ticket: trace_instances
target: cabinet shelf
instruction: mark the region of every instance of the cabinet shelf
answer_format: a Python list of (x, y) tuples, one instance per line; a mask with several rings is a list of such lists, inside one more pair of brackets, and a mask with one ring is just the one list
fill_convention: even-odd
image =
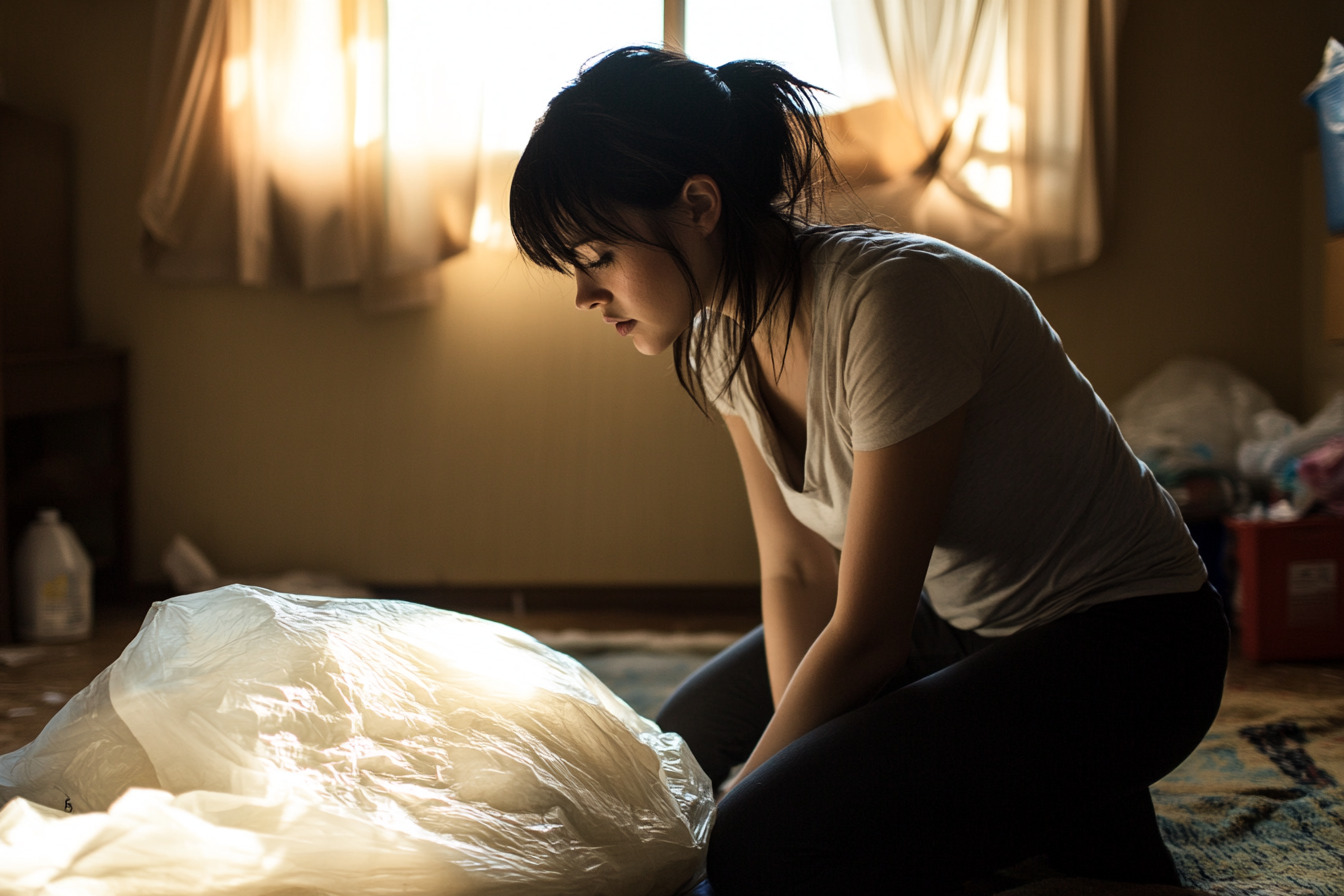
[(7, 354), (3, 360), (3, 412), (6, 419), (35, 415), (69, 412), (101, 407), (115, 407), (124, 401), (126, 352), (102, 347), (78, 347), (67, 349)]
[(71, 214), (71, 144), (66, 130), (0, 102), (0, 488), (0, 644), (12, 639), (11, 559), (19, 538), (40, 507), (56, 507), (72, 526), (95, 561), (95, 595), (100, 604), (128, 593), (130, 580), (129, 471), (127, 433), (127, 354), (117, 349), (74, 345), (76, 313), (72, 287)]

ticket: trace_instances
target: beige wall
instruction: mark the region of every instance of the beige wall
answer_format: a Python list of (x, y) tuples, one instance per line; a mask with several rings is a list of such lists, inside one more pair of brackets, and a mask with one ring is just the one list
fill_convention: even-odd
[(145, 95), (153, 3), (146, 0), (24, 0), (0, 3), (0, 64), (10, 101), (73, 126), (78, 145), (78, 290), (86, 337), (132, 349), (135, 534), (140, 577), (158, 577), (157, 557), (174, 531), (187, 532), (221, 567), (235, 569), (322, 568), (381, 582), (528, 583), (741, 583), (756, 577), (754, 547), (743, 490), (726, 432), (704, 420), (680, 392), (666, 358), (645, 359), (598, 322), (574, 311), (569, 284), (500, 254), (472, 253), (445, 266), (451, 299), (428, 312), (374, 318), (359, 312), (352, 294), (159, 285), (138, 273), (136, 203), (142, 170)]
[[(674, 384), (666, 359), (648, 360), (569, 307), (569, 286), (502, 256), (476, 252), (446, 265), (452, 298), (431, 311), (384, 318), (365, 317), (350, 295), (159, 285), (138, 273), (135, 204), (141, 175), (147, 62), (153, 7), (151, 0), (0, 0), (0, 66), (11, 102), (71, 125), (78, 143), (77, 283), (86, 336), (133, 350), (136, 544), (140, 577), (157, 577), (157, 555), (172, 532), (185, 531), (225, 568), (325, 568), (381, 582), (530, 583), (739, 583), (755, 578), (754, 550), (740, 480), (723, 431), (700, 420)], [(1344, 4), (1326, 1), (1133, 0), (1120, 53), (1120, 155), (1116, 214), (1103, 258), (1090, 268), (1031, 287), (1079, 366), (1111, 402), (1170, 355), (1193, 351), (1223, 357), (1263, 382), (1291, 411), (1304, 411), (1300, 158), (1313, 139), (1310, 116), (1297, 103), (1331, 28), (1344, 34)]]
[(1303, 381), (1301, 294), (1301, 154), (1315, 143), (1314, 122), (1298, 96), (1317, 71), (1326, 39), (1333, 33), (1344, 39), (1344, 4), (1330, 0), (1134, 0), (1128, 4), (1119, 57), (1118, 171), (1114, 216), (1102, 258), (1091, 267), (1032, 286), (1034, 295), (1076, 362), (1105, 399), (1112, 404), (1163, 361), (1180, 353), (1199, 353), (1224, 359), (1264, 385), (1280, 404), (1295, 414), (1309, 413)]

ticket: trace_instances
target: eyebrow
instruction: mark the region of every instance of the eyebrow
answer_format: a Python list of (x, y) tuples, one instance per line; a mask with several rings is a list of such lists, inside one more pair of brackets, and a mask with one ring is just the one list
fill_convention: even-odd
[(607, 244), (611, 241), (595, 236), (591, 236), (572, 242), (569, 246), (570, 252), (575, 252), (585, 247), (591, 248), (595, 245)]
[(604, 248), (609, 248), (609, 242), (598, 238), (591, 238), (572, 245), (569, 250), (570, 255), (576, 264), (585, 266), (589, 263), (579, 256), (581, 250), (596, 256), (595, 260), (600, 259), (603, 254)]

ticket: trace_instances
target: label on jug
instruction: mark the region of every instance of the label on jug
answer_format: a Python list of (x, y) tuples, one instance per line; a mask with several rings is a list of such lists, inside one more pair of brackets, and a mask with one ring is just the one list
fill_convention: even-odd
[(59, 574), (45, 581), (40, 585), (37, 617), (35, 621), (35, 634), (39, 637), (61, 637), (80, 633), (84, 624), (84, 605), (78, 584), (67, 574)]

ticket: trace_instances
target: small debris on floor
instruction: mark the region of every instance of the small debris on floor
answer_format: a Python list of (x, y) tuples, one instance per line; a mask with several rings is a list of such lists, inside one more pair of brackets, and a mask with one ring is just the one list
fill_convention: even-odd
[(31, 664), (45, 658), (49, 652), (49, 648), (39, 645), (13, 645), (0, 647), (0, 664), (9, 667), (17, 667)]

